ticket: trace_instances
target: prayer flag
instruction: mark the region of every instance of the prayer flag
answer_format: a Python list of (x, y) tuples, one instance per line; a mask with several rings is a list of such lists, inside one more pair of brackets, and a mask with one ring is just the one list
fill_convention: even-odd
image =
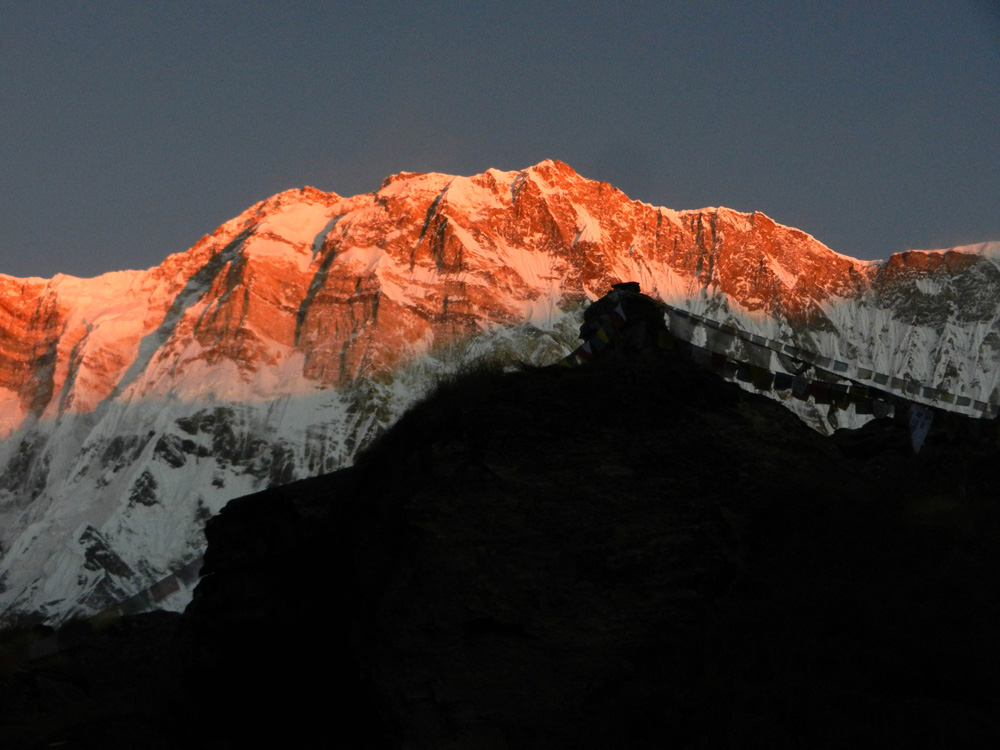
[(178, 570), (175, 574), (178, 579), (185, 584), (189, 585), (198, 581), (200, 577), (200, 573), (204, 558), (200, 557), (193, 560)]
[(708, 329), (706, 332), (706, 341), (708, 348), (714, 351), (722, 353), (726, 352), (735, 339), (733, 335), (723, 331), (715, 329)]
[(837, 383), (829, 384), (829, 392), (831, 402), (836, 404), (839, 408), (845, 408), (849, 405), (848, 392), (847, 386)]
[(694, 335), (695, 323), (685, 317), (678, 316), (673, 314), (670, 315), (669, 328), (671, 333), (677, 338), (684, 341), (690, 341)]
[(792, 376), (787, 373), (782, 373), (775, 373), (774, 386), (775, 390), (791, 390), (793, 380)]
[(171, 594), (179, 591), (180, 587), (176, 576), (171, 575), (153, 585), (150, 589), (150, 593), (155, 601), (159, 602)]
[(812, 381), (809, 386), (808, 393), (814, 400), (818, 404), (830, 404), (832, 401), (830, 390), (830, 385), (826, 383), (818, 381)]
[(917, 404), (910, 405), (910, 417), (909, 422), (910, 430), (911, 444), (915, 453), (919, 453), (921, 447), (929, 431), (933, 418), (933, 411)]
[(574, 352), (565, 357), (557, 363), (557, 366), (566, 367), (574, 367), (578, 364), (577, 359), (576, 353)]
[(148, 591), (142, 591), (120, 603), (119, 606), (123, 615), (130, 615), (139, 614), (154, 608), (154, 602)]
[(771, 358), (772, 354), (770, 350), (765, 347), (751, 344), (745, 346), (747, 353), (747, 358), (750, 364), (765, 369), (771, 370)]
[(758, 390), (770, 390), (773, 383), (773, 375), (767, 370), (763, 368), (751, 365), (751, 380), (754, 387)]
[(805, 377), (797, 376), (793, 378), (792, 390), (793, 396), (800, 400), (804, 401), (808, 399), (809, 382)]
[(885, 401), (876, 399), (872, 404), (872, 412), (875, 417), (879, 419), (891, 416), (893, 411), (891, 404)]

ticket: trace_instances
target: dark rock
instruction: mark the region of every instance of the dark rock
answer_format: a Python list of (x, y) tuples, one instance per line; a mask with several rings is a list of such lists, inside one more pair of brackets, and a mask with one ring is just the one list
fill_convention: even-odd
[(78, 539), (79, 544), (85, 547), (84, 554), (86, 561), (83, 567), (92, 571), (103, 570), (112, 575), (124, 578), (128, 578), (134, 575), (134, 571), (112, 550), (98, 530), (88, 524)]
[(25, 492), (26, 498), (18, 502), (26, 506), (43, 491), (47, 480), (48, 466), (48, 456), (43, 453), (46, 438), (40, 433), (31, 431), (19, 444), (17, 450), (11, 458), (6, 469), (0, 476), (0, 489)]
[(192, 452), (186, 449), (184, 441), (176, 435), (164, 434), (159, 439), (154, 448), (154, 455), (173, 467), (178, 468), (184, 465), (186, 461), (185, 453)]
[(105, 469), (109, 468), (116, 472), (135, 462), (149, 440), (151, 436), (128, 435), (130, 436), (116, 436), (107, 443), (100, 459), (100, 466)]
[(133, 506), (137, 504), (148, 506), (155, 505), (158, 501), (157, 494), (158, 484), (151, 472), (145, 470), (137, 479), (132, 488), (129, 498), (129, 503)]

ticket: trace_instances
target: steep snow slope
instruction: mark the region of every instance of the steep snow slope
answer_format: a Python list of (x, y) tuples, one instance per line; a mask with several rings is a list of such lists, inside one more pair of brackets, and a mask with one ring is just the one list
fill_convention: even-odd
[(375, 193), (346, 198), (310, 188), (288, 191), (261, 202), (156, 268), (81, 279), (59, 275), (52, 280), (0, 278), (0, 608), (8, 622), (35, 613), (50, 621), (98, 610), (143, 588), (202, 553), (202, 523), (233, 496), (340, 467), (443, 375), (482, 355), (544, 363), (554, 361), (574, 346), (580, 309), (620, 280), (633, 280), (665, 302), (798, 346), (987, 401), (998, 386), (1000, 273), (997, 243), (953, 250), (903, 253), (879, 264), (852, 260), (759, 213), (745, 214), (721, 208), (679, 212), (635, 202), (608, 184), (584, 179), (560, 162), (546, 161), (525, 170), (463, 177), (405, 173), (389, 177)]

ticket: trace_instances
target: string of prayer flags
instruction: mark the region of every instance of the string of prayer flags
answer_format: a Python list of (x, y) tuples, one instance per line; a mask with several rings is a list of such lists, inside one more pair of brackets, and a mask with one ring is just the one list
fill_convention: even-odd
[[(899, 414), (899, 407), (907, 409), (913, 451), (919, 452), (935, 415), (929, 406), (994, 418), (1000, 406), (1000, 391), (994, 391), (989, 402), (955, 394), (939, 387), (853, 365), (843, 361), (699, 316), (688, 311), (661, 304), (666, 315), (669, 331), (660, 331), (657, 343), (659, 347), (685, 357), (729, 380), (735, 379), (759, 391), (780, 391), (800, 401), (813, 400), (815, 404), (841, 410), (854, 409), (856, 414), (884, 418)], [(586, 326), (593, 333), (575, 350), (560, 363), (571, 367), (588, 361), (611, 344), (627, 321), (627, 313), (620, 302), (609, 312), (604, 307), (596, 330), (591, 319)], [(177, 590), (178, 582), (166, 580), (121, 604), (120, 611), (143, 610)], [(920, 404), (918, 398), (931, 404)]]
[(606, 321), (580, 346), (560, 362), (563, 366), (575, 366), (580, 361), (586, 362), (591, 360), (595, 354), (603, 350), (615, 336), (625, 323), (627, 318), (623, 305), (619, 302), (611, 312)]
[(176, 577), (172, 576), (156, 583), (150, 590), (150, 594), (155, 602), (159, 602), (166, 598), (171, 594), (180, 590), (180, 584)]
[[(773, 370), (769, 365), (770, 355), (776, 354), (783, 367), (794, 375), (801, 375), (811, 366), (819, 377), (823, 371), (833, 380), (865, 381), (898, 392), (907, 401), (921, 399), (941, 408), (975, 412), (974, 416), (994, 418), (1000, 411), (1000, 391), (994, 391), (988, 402), (951, 393), (937, 386), (926, 385), (908, 379), (877, 372), (868, 367), (853, 365), (845, 361), (803, 349), (792, 344), (778, 341), (665, 304), (660, 303), (666, 314), (671, 335), (680, 341), (694, 341), (699, 325), (705, 332), (705, 344), (712, 353), (735, 354), (738, 361), (748, 360), (753, 365)], [(866, 396), (851, 396), (851, 404), (865, 403)], [(742, 346), (742, 354), (733, 351), (736, 342)], [(789, 356), (798, 364), (790, 364), (785, 360)], [(802, 394), (801, 390), (792, 394), (800, 398)], [(782, 388), (788, 383), (782, 379)]]

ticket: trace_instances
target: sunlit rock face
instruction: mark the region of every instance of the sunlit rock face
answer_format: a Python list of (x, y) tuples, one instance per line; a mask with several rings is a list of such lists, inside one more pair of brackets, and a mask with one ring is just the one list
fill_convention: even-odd
[[(0, 608), (9, 622), (28, 615), (54, 620), (101, 609), (149, 585), (202, 553), (204, 521), (233, 496), (342, 467), (444, 374), (483, 354), (538, 363), (554, 362), (575, 346), (581, 308), (618, 281), (635, 280), (653, 297), (788, 343), (986, 400), (995, 388), (1000, 359), (998, 243), (936, 252), (911, 251), (874, 264), (838, 255), (805, 233), (776, 223), (761, 213), (744, 214), (721, 207), (679, 212), (634, 201), (610, 185), (582, 178), (565, 164), (547, 160), (526, 170), (465, 176), (404, 173), (388, 177), (377, 192), (346, 198), (310, 188), (288, 191), (261, 202), (154, 269), (110, 273), (93, 279), (58, 276), (50, 280), (0, 277)], [(181, 590), (163, 606), (181, 607), (187, 594)]]

